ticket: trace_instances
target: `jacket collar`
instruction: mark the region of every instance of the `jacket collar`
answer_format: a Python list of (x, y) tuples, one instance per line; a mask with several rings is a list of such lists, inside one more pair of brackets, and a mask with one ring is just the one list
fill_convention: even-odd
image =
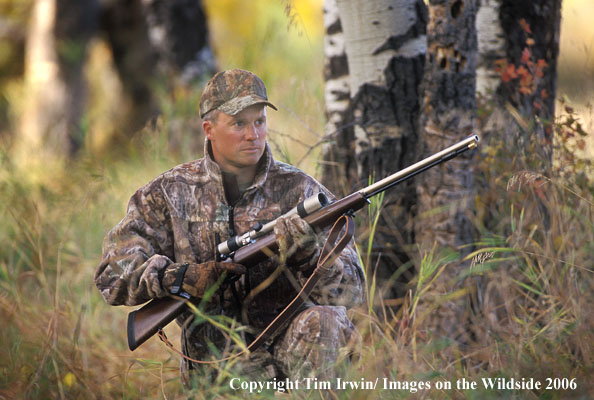
[[(252, 184), (248, 189), (248, 190), (255, 187), (261, 187), (265, 182), (268, 176), (269, 171), (274, 162), (271, 149), (267, 141), (266, 143), (265, 150), (258, 164), (257, 171)], [(214, 159), (212, 155), (210, 141), (205, 138), (204, 151), (204, 162), (206, 173), (212, 180), (222, 185), (223, 184), (222, 171)]]

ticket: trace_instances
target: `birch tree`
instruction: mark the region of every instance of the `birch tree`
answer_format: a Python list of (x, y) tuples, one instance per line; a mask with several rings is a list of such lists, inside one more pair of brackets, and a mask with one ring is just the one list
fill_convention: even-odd
[[(423, 109), (420, 145), (422, 156), (430, 155), (467, 136), (473, 131), (476, 108), (475, 92), (477, 57), (477, 39), (475, 21), (479, 0), (429, 0), (428, 44), (423, 85)], [(415, 220), (415, 239), (422, 255), (428, 254), (434, 247), (458, 249), (473, 242), (473, 232), (474, 170), (471, 156), (463, 155), (438, 167), (428, 170), (416, 179), (418, 214)], [(450, 266), (438, 275), (432, 285), (435, 296), (425, 296), (416, 313), (426, 319), (418, 322), (432, 333), (463, 343), (468, 342), (469, 313), (468, 298), (465, 291), (457, 292), (464, 284), (459, 280), (464, 266), (461, 262)]]
[[(420, 109), (418, 89), (422, 76), (426, 40), (425, 36), (426, 8), (422, 0), (378, 0), (374, 1), (358, 0), (338, 0), (336, 4), (344, 37), (344, 47), (348, 64), (348, 83), (350, 95), (348, 114), (350, 119), (342, 122), (339, 117), (332, 120), (332, 131), (353, 123), (352, 136), (347, 136), (334, 145), (340, 145), (340, 157), (355, 161), (356, 169), (349, 164), (343, 172), (348, 175), (353, 171), (360, 185), (367, 184), (370, 179), (379, 179), (415, 162), (414, 151), (418, 133), (418, 121)], [(379, 279), (386, 280), (403, 264), (408, 260), (407, 247), (412, 241), (410, 211), (415, 199), (410, 195), (411, 189), (403, 185), (385, 196), (380, 222), (375, 233), (371, 260), (374, 265), (378, 265), (377, 272)], [(330, 2), (326, 2), (326, 16), (330, 16)], [(397, 294), (398, 288), (392, 285), (392, 294)], [(327, 88), (336, 90), (330, 83)]]
[(483, 132), (486, 140), (500, 147), (505, 142), (524, 153), (533, 154), (541, 160), (551, 161), (552, 151), (552, 130), (550, 125), (554, 118), (557, 74), (556, 67), (559, 50), (559, 41), (561, 14), (561, 0), (519, 0), (483, 0), (477, 19), (480, 61), (478, 88), (479, 92), (485, 95), (492, 91), (492, 111), (484, 125)]
[(336, 0), (325, 0), (323, 9), (325, 34), (324, 41), (325, 64), (324, 69), (326, 118), (325, 135), (327, 139), (323, 146), (322, 153), (322, 180), (333, 193), (343, 196), (349, 193), (351, 187), (357, 182), (356, 165), (354, 147), (354, 133), (351, 125), (352, 121), (349, 114), (350, 102), (349, 69), (345, 47), (345, 40), (343, 30)]
[[(428, 47), (423, 88), (423, 113), (421, 117), (422, 125), (420, 145), (422, 157), (428, 156), (464, 138), (473, 132), (476, 109), (475, 88), (476, 84), (477, 42), (475, 19), (477, 8), (477, 0), (458, 1), (429, 1)], [(434, 244), (456, 248), (472, 241), (470, 215), (473, 183), (472, 164), (469, 157), (460, 157), (420, 175), (417, 180), (418, 207), (419, 213), (415, 226), (416, 240), (423, 251), (429, 250)]]
[[(561, 1), (534, 1), (482, 0), (477, 20), (479, 51), (479, 70), (477, 87), (483, 107), (490, 111), (485, 120), (481, 121), (482, 148), (484, 164), (505, 163), (513, 174), (528, 167), (538, 174), (550, 172), (552, 157), (552, 136), (551, 123), (555, 115), (554, 100), (556, 96), (556, 67), (559, 50), (559, 38)], [(482, 335), (488, 342), (499, 332), (516, 328), (517, 321), (510, 317), (511, 305), (527, 307), (509, 288), (505, 281), (482, 277), (479, 281), (477, 309), (485, 316), (483, 329), (492, 335)], [(501, 184), (491, 176), (487, 167), (476, 177), (479, 181), (479, 222), (484, 224), (484, 229), (497, 231), (499, 216), (509, 211), (501, 209), (502, 204), (500, 200)], [(549, 212), (542, 199), (534, 198), (535, 207), (525, 207), (532, 211), (525, 214), (525, 221), (534, 221), (533, 228), (542, 227), (544, 232), (548, 232), (550, 223)], [(510, 262), (501, 268), (506, 279), (522, 281), (523, 277), (522, 270)]]

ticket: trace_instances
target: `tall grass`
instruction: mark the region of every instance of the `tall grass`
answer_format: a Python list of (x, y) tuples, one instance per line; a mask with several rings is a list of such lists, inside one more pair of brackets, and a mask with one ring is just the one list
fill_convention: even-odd
[[(594, 313), (590, 312), (594, 303), (594, 205), (593, 186), (584, 173), (588, 165), (562, 161), (554, 173), (536, 172), (520, 159), (510, 162), (495, 154), (492, 175), (496, 176), (477, 198), (477, 227), (481, 236), (463, 261), (458, 254), (438, 247), (422, 257), (417, 276), (397, 312), (381, 309), (381, 294), (373, 278), (369, 247), (362, 246), (361, 259), (368, 273), (367, 288), (370, 304), (350, 313), (364, 339), (358, 357), (344, 368), (343, 379), (400, 382), (401, 390), (334, 390), (337, 398), (587, 398), (594, 395), (591, 379), (594, 373)], [(103, 302), (92, 281), (104, 234), (123, 214), (130, 191), (180, 161), (159, 150), (167, 146), (166, 135), (156, 129), (137, 144), (143, 150), (131, 154), (128, 158), (100, 164), (86, 158), (76, 161), (59, 175), (49, 167), (46, 171), (22, 171), (2, 152), (0, 184), (0, 315), (5, 322), (0, 325), (0, 398), (183, 398), (186, 394), (179, 381), (179, 357), (154, 338), (133, 353), (127, 350), (125, 340), (126, 307), (112, 309)], [(433, 304), (433, 311), (448, 300), (466, 296), (474, 298), (470, 313), (472, 341), (459, 345), (428, 330), (424, 324), (432, 315), (418, 313), (419, 300)], [(229, 379), (238, 375), (236, 361), (207, 368), (191, 394), (197, 398), (249, 398), (249, 392), (229, 389)], [(575, 379), (576, 390), (494, 390), (482, 388), (481, 378), (534, 378), (546, 384), (546, 378)], [(463, 262), (468, 266), (445, 294), (435, 290), (434, 282), (447, 267)], [(373, 237), (375, 216), (382, 209), (380, 200), (371, 208), (369, 237)], [(479, 382), (476, 390), (456, 389), (456, 382), (461, 379)], [(172, 325), (165, 331), (176, 344), (179, 330)], [(295, 395), (316, 398), (317, 391), (299, 391)], [(450, 382), (452, 389), (436, 389), (438, 382)], [(418, 382), (427, 382), (431, 388), (418, 389)], [(571, 149), (560, 146), (560, 156)], [(485, 215), (490, 213), (489, 224), (483, 223)], [(259, 397), (272, 397), (270, 390)]]
[[(592, 165), (571, 158), (571, 146), (564, 142), (558, 149), (559, 166), (552, 172), (541, 172), (521, 158), (508, 159), (509, 148), (485, 149), (482, 165), (489, 165), (488, 183), (477, 198), (477, 229), (481, 235), (473, 246), (474, 250), (464, 259), (449, 250), (436, 248), (420, 257), (419, 273), (399, 308), (382, 307), (381, 294), (371, 272), (374, 267), (369, 250), (381, 201), (370, 208), (369, 242), (358, 244), (367, 274), (369, 304), (350, 313), (363, 337), (363, 345), (356, 359), (343, 368), (343, 379), (399, 382), (401, 390), (334, 390), (337, 398), (587, 398), (594, 395), (591, 378), (594, 374), (594, 313), (590, 312), (594, 303), (594, 189), (586, 171)], [(65, 170), (48, 168), (42, 171), (20, 170), (5, 152), (0, 153), (0, 315), (4, 322), (0, 327), (0, 398), (185, 398), (179, 378), (179, 357), (154, 338), (132, 353), (126, 347), (125, 330), (128, 308), (111, 308), (104, 303), (93, 283), (93, 274), (101, 253), (101, 242), (105, 233), (122, 217), (130, 191), (187, 157), (182, 152), (172, 157), (165, 150), (168, 136), (163, 127), (147, 132), (127, 158), (108, 162), (85, 159), (76, 160)], [(459, 345), (428, 330), (425, 324), (433, 315), (419, 313), (419, 301), (429, 303), (431, 312), (453, 298), (472, 297), (468, 328), (472, 341)], [(247, 398), (250, 393), (229, 389), (229, 378), (237, 376), (238, 360), (207, 368), (191, 393), (195, 398)], [(494, 390), (482, 388), (481, 378), (533, 378), (546, 384), (546, 378), (575, 379), (576, 390)], [(446, 293), (437, 291), (433, 282), (450, 266), (464, 262), (467, 267)], [(456, 382), (462, 379), (479, 382), (476, 390), (456, 389)], [(178, 343), (179, 328), (171, 326), (165, 330), (173, 343)], [(318, 391), (299, 391), (295, 395), (316, 398)], [(451, 383), (452, 389), (436, 389), (438, 382)], [(430, 388), (411, 387), (425, 381)], [(273, 397), (270, 391), (258, 397)]]

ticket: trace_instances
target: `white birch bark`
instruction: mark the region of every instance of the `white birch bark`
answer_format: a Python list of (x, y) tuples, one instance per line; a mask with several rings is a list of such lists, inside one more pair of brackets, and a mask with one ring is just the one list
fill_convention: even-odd
[(343, 28), (345, 32), (346, 50), (349, 62), (351, 92), (356, 93), (363, 84), (372, 83), (379, 85), (385, 85), (384, 72), (390, 60), (397, 55), (409, 57), (424, 53), (426, 49), (426, 38), (423, 36), (410, 39), (398, 49), (389, 49), (377, 53), (378, 48), (390, 37), (404, 35), (416, 21), (415, 1), (373, 0), (338, 0), (338, 5)]
[(500, 76), (494, 70), (494, 60), (505, 58), (505, 51), (504, 47), (505, 43), (504, 34), (500, 21), (499, 16), (501, 0), (481, 0), (481, 4), (477, 13), (476, 24), (478, 44), (477, 83), (477, 92), (487, 94), (489, 90), (494, 90), (500, 82)]
[[(426, 37), (423, 35), (410, 38), (397, 48), (387, 48), (383, 50), (379, 50), (382, 45), (392, 37), (404, 36), (417, 21), (417, 17), (414, 0), (338, 0), (337, 2), (345, 35), (345, 47), (349, 65), (350, 77), (349, 81), (351, 96), (357, 94), (363, 85), (370, 84), (382, 87), (386, 85), (384, 72), (393, 58), (398, 56), (410, 58), (426, 52)], [(397, 126), (384, 126), (380, 135), (371, 135), (357, 124), (355, 128), (356, 146), (356, 155), (364, 149), (378, 146), (383, 136), (399, 136), (400, 132)], [(365, 172), (359, 169), (359, 175)]]
[[(353, 128), (348, 139), (340, 145), (352, 154), (346, 169), (355, 177), (357, 185), (367, 184), (369, 178), (378, 179), (412, 164), (415, 158), (414, 151), (418, 134), (418, 122), (420, 110), (419, 86), (423, 75), (423, 66), (426, 48), (426, 7), (422, 0), (336, 0), (338, 15), (344, 37), (344, 50), (348, 64), (348, 85), (350, 96), (348, 111), (348, 120)], [(389, 279), (397, 268), (409, 260), (408, 248), (412, 242), (411, 210), (415, 201), (415, 192), (405, 184), (388, 192), (382, 204), (383, 208), (375, 233), (369, 257), (370, 268), (376, 268), (378, 282), (391, 282), (385, 289), (384, 297), (389, 298), (403, 296), (407, 282), (404, 276), (396, 282)], [(359, 237), (363, 240), (371, 233), (361, 230)], [(326, 12), (329, 21), (336, 19), (336, 15)], [(344, 86), (347, 81), (341, 80), (342, 93), (346, 93)]]
[[(342, 115), (347, 109), (349, 105), (350, 90), (349, 83), (348, 66), (344, 64), (342, 72), (328, 71), (325, 89), (325, 101), (328, 118), (328, 122), (326, 126), (326, 135), (333, 135), (339, 129), (342, 122)], [(324, 23), (326, 34), (324, 38), (324, 50), (327, 64), (329, 64), (333, 62), (342, 62), (346, 63), (346, 58), (344, 34), (340, 26), (341, 22), (337, 7), (336, 0), (326, 0), (324, 4)], [(342, 68), (338, 65), (334, 70)], [(327, 65), (327, 71), (331, 66)]]

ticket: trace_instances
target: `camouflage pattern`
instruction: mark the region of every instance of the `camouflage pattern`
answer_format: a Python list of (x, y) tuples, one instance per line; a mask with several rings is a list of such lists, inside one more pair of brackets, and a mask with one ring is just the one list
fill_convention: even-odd
[[(240, 360), (236, 371), (238, 375), (257, 381), (271, 380), (275, 377), (288, 377), (292, 380), (302, 380), (306, 378), (315, 378), (321, 381), (333, 381), (341, 367), (347, 366), (353, 355), (361, 349), (361, 336), (347, 316), (346, 308), (342, 306), (331, 306), (311, 305), (293, 319), (285, 330), (279, 334), (275, 340), (271, 341), (267, 347), (258, 349), (250, 354), (249, 358)], [(182, 378), (189, 388), (192, 375), (184, 372)], [(305, 382), (301, 382), (299, 387), (306, 388)]]
[(273, 354), (274, 358), (282, 373), (294, 379), (315, 378), (321, 381), (327, 381), (334, 380), (337, 365), (348, 359), (352, 352), (361, 346), (361, 337), (347, 316), (345, 307), (339, 306), (321, 306), (317, 305), (308, 308), (297, 316), (291, 323), (288, 328), (275, 344)]
[(202, 94), (199, 107), (200, 115), (202, 119), (207, 113), (216, 109), (230, 115), (235, 115), (249, 106), (256, 104), (265, 104), (276, 110), (278, 109), (268, 101), (266, 89), (265, 85), (261, 79), (251, 72), (239, 69), (233, 69), (216, 73), (206, 85)]
[(286, 257), (286, 262), (296, 265), (302, 264), (301, 260), (311, 259), (313, 257), (318, 258), (323, 246), (323, 235), (316, 235), (312, 227), (302, 218), (295, 214), (290, 216), (278, 218), (273, 229), (276, 240), (279, 246), (279, 253)]
[[(222, 274), (234, 274), (241, 275), (245, 273), (245, 268), (243, 265), (231, 262), (225, 262), (209, 261), (201, 264), (172, 264), (166, 268), (161, 281), (161, 286), (169, 292), (174, 294), (181, 290), (195, 298), (204, 300), (204, 296), (209, 288), (215, 285)], [(178, 276), (183, 276), (182, 286), (174, 289), (177, 283)], [(208, 300), (218, 300), (216, 296)], [(186, 270), (181, 270), (184, 265)]]
[[(103, 257), (95, 275), (95, 283), (108, 303), (114, 305), (136, 305), (168, 295), (161, 282), (167, 267), (175, 263), (203, 263), (214, 259), (217, 242), (247, 231), (258, 222), (268, 222), (287, 212), (302, 200), (323, 191), (331, 200), (332, 195), (314, 179), (295, 167), (274, 160), (268, 145), (260, 163), (253, 183), (233, 205), (228, 204), (224, 192), (221, 169), (211, 157), (207, 140), (204, 158), (175, 167), (141, 188), (131, 197), (126, 216), (107, 235), (103, 244)], [(229, 316), (248, 326), (247, 333), (255, 336), (260, 333), (296, 295), (315, 266), (314, 260), (306, 261), (306, 265), (289, 265), (269, 284), (259, 287), (279, 266), (278, 261), (273, 258), (251, 267), (235, 284), (222, 292), (221, 301), (207, 303), (208, 313)], [(262, 350), (284, 359), (280, 361), (273, 357), (274, 365), (284, 371), (308, 371), (320, 362), (325, 363), (335, 353), (325, 353), (310, 359), (313, 350), (307, 350), (313, 337), (332, 341), (333, 352), (349, 340), (353, 333), (342, 308), (338, 307), (324, 317), (310, 317), (303, 313), (294, 321), (307, 320), (294, 328), (295, 332), (306, 330), (315, 331), (315, 326), (329, 327), (330, 337), (341, 332), (339, 337), (329, 339), (321, 332), (305, 338), (300, 334), (279, 332)], [(361, 303), (364, 298), (364, 276), (351, 242), (311, 294), (312, 304), (352, 307)], [(216, 357), (209, 352), (209, 342), (222, 349), (229, 345), (226, 338), (210, 324), (188, 324), (189, 312), (178, 317), (178, 323), (182, 324), (182, 350), (191, 357), (204, 360)], [(291, 355), (306, 354), (311, 365), (296, 367)], [(182, 370), (193, 369), (195, 365), (183, 362)], [(279, 347), (272, 344), (279, 337), (283, 338)], [(282, 347), (298, 349), (282, 352)], [(302, 345), (292, 342), (306, 340)], [(258, 359), (259, 350), (253, 357)]]

